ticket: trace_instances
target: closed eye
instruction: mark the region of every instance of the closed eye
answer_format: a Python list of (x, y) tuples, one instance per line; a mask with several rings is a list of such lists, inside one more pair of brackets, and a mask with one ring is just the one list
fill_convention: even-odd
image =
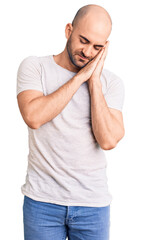
[(99, 51), (101, 48), (94, 47), (95, 49), (95, 50)]
[(80, 39), (80, 42), (84, 44), (87, 44), (88, 42), (84, 40)]
[[(86, 39), (81, 39), (80, 37), (80, 42), (83, 44), (89, 44), (91, 42), (84, 40)], [(95, 50), (99, 51), (99, 50), (102, 48), (98, 46), (98, 48), (96, 45), (94, 46)]]
[[(81, 35), (79, 35), (80, 39), (80, 42), (83, 44), (89, 44), (90, 42), (87, 38)], [(98, 51), (103, 47), (105, 46), (103, 45), (94, 45), (94, 49)]]

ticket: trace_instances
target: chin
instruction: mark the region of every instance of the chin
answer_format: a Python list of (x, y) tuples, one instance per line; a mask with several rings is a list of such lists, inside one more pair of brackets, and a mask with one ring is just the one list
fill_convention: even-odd
[(69, 55), (71, 63), (79, 70), (85, 66), (88, 62), (85, 63), (85, 60), (80, 59), (78, 56), (79, 55), (73, 55), (75, 56)]
[(73, 65), (75, 65), (75, 68), (76, 66), (79, 70), (84, 67), (85, 67), (86, 64), (81, 63), (83, 64), (77, 63)]
[(80, 68), (84, 68), (88, 63), (89, 62), (83, 63), (85, 62), (78, 61), (78, 65)]
[(74, 58), (73, 63), (76, 67), (81, 69), (82, 68), (87, 65), (88, 62), (85, 63), (82, 59), (82, 61), (77, 59), (75, 59)]

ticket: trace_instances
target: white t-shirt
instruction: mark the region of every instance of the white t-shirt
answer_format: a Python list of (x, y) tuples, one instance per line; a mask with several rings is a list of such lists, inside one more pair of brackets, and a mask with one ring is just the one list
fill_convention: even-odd
[[(90, 96), (87, 82), (84, 82), (79, 88), (65, 107), (60, 114), (50, 121), (44, 124), (39, 129), (32, 129), (28, 126), (29, 136), (29, 145), (28, 164), (25, 184), (20, 187), (23, 194), (35, 200), (69, 206), (83, 206), (100, 207), (109, 205), (112, 201), (112, 197), (108, 190), (106, 170), (107, 162), (104, 151), (96, 141), (92, 132), (90, 104)], [(22, 61), (19, 67), (17, 75), (17, 95), (24, 90), (33, 89), (41, 91), (45, 95), (51, 94), (68, 81), (76, 74), (58, 65), (54, 60), (53, 55), (40, 57), (34, 56), (29, 56)], [(100, 80), (102, 84), (102, 91), (108, 106), (122, 111), (125, 90), (123, 82), (120, 78), (108, 70), (103, 69)]]

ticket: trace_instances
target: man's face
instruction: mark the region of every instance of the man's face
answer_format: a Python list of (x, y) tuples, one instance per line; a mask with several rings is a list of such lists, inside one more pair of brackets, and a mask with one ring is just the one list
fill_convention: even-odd
[(94, 31), (89, 31), (92, 29), (85, 29), (84, 27), (82, 32), (81, 29), (82, 28), (78, 28), (73, 31), (72, 32), (68, 40), (66, 45), (69, 58), (72, 64), (79, 69), (83, 68), (88, 62), (94, 58), (103, 47), (105, 45), (106, 41), (105, 35), (103, 33), (101, 34), (100, 35), (98, 31), (92, 32)]

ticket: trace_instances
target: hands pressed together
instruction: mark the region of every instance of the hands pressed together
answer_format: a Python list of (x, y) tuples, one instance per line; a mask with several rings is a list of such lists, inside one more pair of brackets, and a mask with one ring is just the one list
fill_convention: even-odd
[(101, 78), (100, 77), (104, 64), (105, 59), (107, 55), (109, 43), (109, 41), (107, 41), (105, 45), (91, 61), (83, 68), (78, 72), (78, 75), (81, 75), (83, 82), (88, 81), (88, 85), (89, 84), (94, 81), (96, 81)]
[(108, 50), (109, 42), (109, 40), (97, 55), (95, 59), (95, 63), (93, 64), (94, 66), (94, 70), (89, 80), (90, 81), (95, 79), (99, 79), (104, 65), (104, 62), (106, 58)]

